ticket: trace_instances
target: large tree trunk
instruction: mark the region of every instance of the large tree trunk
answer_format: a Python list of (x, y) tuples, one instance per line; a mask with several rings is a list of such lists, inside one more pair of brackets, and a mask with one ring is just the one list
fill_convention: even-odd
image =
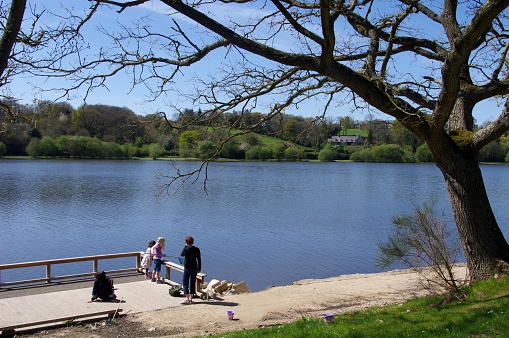
[(507, 273), (509, 269), (509, 247), (498, 225), (490, 205), (479, 165), (474, 154), (462, 151), (459, 155), (456, 151), (453, 161), (438, 159), (437, 165), (441, 170), (444, 176), (457, 228), (469, 269), (471, 281), (485, 279), (498, 273)]
[(15, 43), (19, 33), (23, 19), (24, 13), (26, 6), (26, 0), (13, 0), (11, 4), (9, 15), (8, 19), (5, 25), (3, 34), (0, 40), (0, 76), (3, 75), (8, 66), (8, 60), (11, 55), (13, 47)]

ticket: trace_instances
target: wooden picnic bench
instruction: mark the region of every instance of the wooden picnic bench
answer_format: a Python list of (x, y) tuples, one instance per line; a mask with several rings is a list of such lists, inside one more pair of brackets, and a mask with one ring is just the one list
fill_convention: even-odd
[(113, 309), (91, 312), (63, 317), (53, 318), (49, 319), (30, 322), (26, 322), (13, 325), (6, 326), (0, 327), (1, 336), (10, 336), (15, 334), (15, 329), (25, 328), (36, 327), (48, 324), (64, 323), (70, 321), (78, 319), (100, 317), (106, 315), (111, 319), (119, 315), (117, 314), (123, 311), (123, 309)]

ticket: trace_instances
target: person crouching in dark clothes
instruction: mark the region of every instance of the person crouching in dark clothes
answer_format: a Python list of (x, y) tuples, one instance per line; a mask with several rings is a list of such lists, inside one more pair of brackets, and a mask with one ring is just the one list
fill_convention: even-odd
[(100, 298), (102, 301), (111, 301), (116, 299), (116, 296), (113, 291), (114, 290), (113, 285), (113, 281), (106, 277), (106, 272), (102, 271), (96, 274), (96, 279), (94, 282), (92, 293), (92, 299), (88, 302), (92, 302)]
[(185, 257), (184, 263), (183, 284), (184, 295), (186, 296), (186, 300), (185, 300), (180, 304), (188, 305), (192, 303), (192, 298), (196, 291), (196, 278), (198, 273), (201, 272), (201, 256), (200, 249), (193, 245), (194, 241), (193, 237), (188, 236), (184, 239), (186, 244), (180, 255)]

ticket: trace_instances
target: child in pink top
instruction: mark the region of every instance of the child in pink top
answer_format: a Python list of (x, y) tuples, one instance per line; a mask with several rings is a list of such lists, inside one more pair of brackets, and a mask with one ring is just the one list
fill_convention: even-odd
[(162, 262), (162, 257), (164, 257), (167, 255), (162, 253), (162, 249), (163, 251), (165, 247), (165, 240), (163, 237), (159, 237), (156, 242), (156, 243), (152, 248), (153, 266), (152, 278), (152, 282), (156, 282), (159, 284), (163, 284), (163, 282), (161, 278), (160, 279), (160, 274)]

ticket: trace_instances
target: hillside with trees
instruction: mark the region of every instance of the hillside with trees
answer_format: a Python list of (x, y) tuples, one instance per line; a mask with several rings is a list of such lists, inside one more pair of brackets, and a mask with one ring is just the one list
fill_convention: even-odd
[[(263, 123), (245, 133), (243, 126), (250, 126), (267, 118), (260, 112), (224, 113), (224, 122), (199, 124), (193, 123), (203, 112), (186, 109), (175, 115), (170, 123), (159, 115), (140, 116), (128, 108), (103, 105), (86, 105), (76, 109), (67, 103), (40, 102), (32, 106), (17, 106), (27, 118), (8, 125), (7, 131), (0, 133), (0, 154), (14, 156), (89, 158), (123, 158), (146, 157), (150, 158), (175, 157), (202, 159), (267, 160), (315, 160), (324, 161), (347, 160), (370, 162), (432, 162), (431, 153), (419, 138), (407, 130), (397, 121), (376, 120), (356, 122), (348, 116), (316, 123), (313, 119), (289, 115), (282, 119), (273, 119)], [(480, 161), (497, 162), (508, 162), (508, 137), (503, 137), (485, 147), (480, 154)], [(361, 135), (365, 145), (331, 145), (327, 140), (335, 135)], [(220, 145), (226, 134), (243, 134)], [(187, 125), (185, 128), (172, 128), (168, 126)], [(226, 121), (230, 127), (223, 127)]]

